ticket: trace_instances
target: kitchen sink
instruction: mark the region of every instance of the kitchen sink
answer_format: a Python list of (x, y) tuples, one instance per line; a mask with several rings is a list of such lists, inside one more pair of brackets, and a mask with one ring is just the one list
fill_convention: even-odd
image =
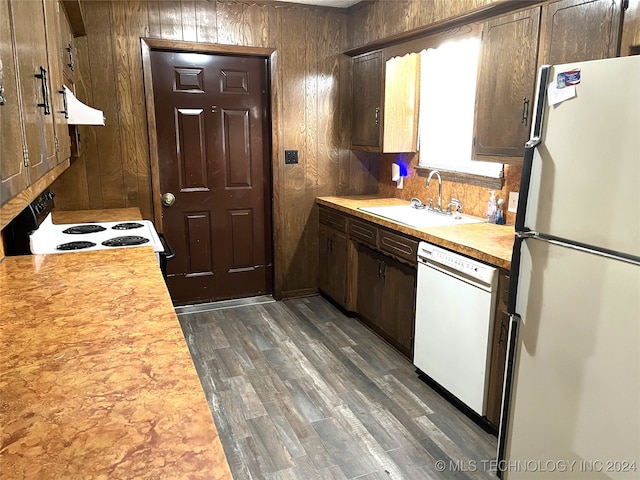
[(360, 210), (413, 227), (422, 228), (479, 223), (487, 221), (481, 218), (464, 215), (457, 219), (452, 215), (446, 215), (430, 211), (427, 209), (417, 209), (408, 204), (406, 205), (382, 206), (378, 207), (359, 207)]

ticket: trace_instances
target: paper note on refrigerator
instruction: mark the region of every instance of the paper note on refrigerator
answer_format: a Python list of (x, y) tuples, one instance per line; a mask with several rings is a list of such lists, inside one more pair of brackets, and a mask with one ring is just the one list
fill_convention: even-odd
[(549, 106), (552, 106), (567, 100), (576, 96), (576, 89), (575, 85), (569, 86), (562, 88), (558, 88), (556, 82), (552, 82), (548, 87), (547, 97)]

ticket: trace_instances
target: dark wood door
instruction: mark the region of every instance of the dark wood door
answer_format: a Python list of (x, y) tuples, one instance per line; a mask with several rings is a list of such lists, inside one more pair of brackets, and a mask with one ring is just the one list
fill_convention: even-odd
[(609, 58), (617, 56), (619, 52), (621, 36), (622, 0), (561, 0), (549, 4), (543, 11), (541, 42), (542, 49), (541, 64), (559, 64)]
[(540, 7), (530, 9), (491, 20), (484, 24), (483, 30), (482, 51), (478, 75), (476, 102), (474, 146), (474, 158), (481, 160), (496, 160), (502, 163), (511, 163), (507, 157), (516, 158), (515, 163), (521, 162), (524, 151), (524, 145), (529, 138), (535, 86), (540, 16)]
[(352, 149), (357, 149), (371, 151), (381, 151), (381, 136), (383, 93), (383, 74), (382, 51), (378, 51), (356, 57), (352, 60), (352, 116), (351, 143)]
[(170, 206), (163, 206), (163, 229), (176, 253), (176, 258), (168, 263), (168, 286), (175, 304), (186, 304), (272, 293), (271, 193), (270, 184), (268, 119), (269, 111), (266, 59), (254, 57), (242, 57), (160, 51), (151, 51), (151, 58), (158, 144), (160, 186), (162, 194), (174, 194), (175, 202)]

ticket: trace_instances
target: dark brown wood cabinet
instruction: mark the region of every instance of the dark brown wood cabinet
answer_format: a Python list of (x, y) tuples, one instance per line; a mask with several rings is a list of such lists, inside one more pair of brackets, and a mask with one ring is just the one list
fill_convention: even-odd
[(60, 49), (60, 12), (57, 0), (45, 0), (24, 2), (13, 0), (1, 0), (0, 33), (2, 37), (2, 71), (0, 83), (4, 91), (4, 105), (0, 106), (2, 126), (0, 168), (0, 198), (3, 205), (43, 177), (48, 172), (70, 156), (70, 142), (66, 120), (64, 114), (65, 106), (62, 91), (62, 66), (57, 54)]
[(19, 98), (19, 90), (14, 59), (14, 51), (11, 33), (11, 26), (8, 0), (0, 0), (0, 97), (0, 150), (0, 204), (4, 204), (8, 200), (26, 188), (28, 184), (28, 175), (23, 156), (23, 136)]
[(528, 10), (490, 20), (483, 25), (482, 50), (477, 85), (473, 159), (487, 161), (498, 161), (502, 163), (521, 163), (524, 150), (524, 145), (529, 138), (535, 89), (540, 15), (540, 6)]
[(360, 245), (358, 249), (357, 300), (357, 309), (359, 317), (374, 330), (409, 359), (413, 359), (413, 343), (415, 316), (415, 298), (416, 270), (388, 256), (373, 250), (365, 245)]
[(508, 271), (500, 269), (499, 273), (498, 288), (498, 296), (496, 304), (496, 311), (494, 323), (490, 366), (486, 416), (490, 423), (497, 427), (500, 422), (504, 378), (507, 349), (507, 344), (510, 318), (507, 312), (507, 304), (509, 275)]
[(412, 360), (415, 313), (416, 260), (417, 240), (327, 207), (319, 206), (319, 290), (347, 311), (355, 312), (358, 318), (408, 358)]
[(623, 0), (560, 0), (549, 4), (544, 8), (543, 13), (540, 46), (541, 44), (540, 64), (558, 64), (616, 57), (619, 53), (621, 37), (622, 7)]
[(352, 58), (352, 104), (351, 149), (360, 150), (380, 152), (382, 148), (383, 96), (383, 51), (377, 51)]
[(60, 59), (63, 69), (64, 81), (67, 86), (71, 87), (75, 81), (75, 77), (77, 68), (77, 57), (74, 36), (67, 15), (61, 15), (59, 27), (60, 27), (60, 48), (59, 53)]
[(347, 257), (348, 245), (346, 235), (325, 225), (321, 224), (319, 228), (319, 289), (343, 308), (347, 308), (347, 268), (348, 264)]
[(49, 62), (51, 90), (51, 106), (54, 125), (55, 145), (58, 163), (67, 159), (71, 156), (71, 141), (68, 130), (67, 117), (67, 107), (66, 96), (63, 90), (65, 84), (63, 70), (64, 72), (63, 60), (66, 52), (63, 42), (62, 22), (66, 20), (64, 12), (60, 8), (57, 0), (43, 0), (45, 19), (46, 41)]
[(57, 164), (52, 102), (51, 73), (48, 60), (43, 4), (36, 1), (22, 2), (10, 1), (15, 51), (18, 67), (22, 115), (28, 156), (29, 181), (32, 183)]
[(348, 289), (349, 245), (346, 232), (347, 228), (347, 217), (337, 211), (319, 206), (319, 289), (343, 308), (348, 309)]

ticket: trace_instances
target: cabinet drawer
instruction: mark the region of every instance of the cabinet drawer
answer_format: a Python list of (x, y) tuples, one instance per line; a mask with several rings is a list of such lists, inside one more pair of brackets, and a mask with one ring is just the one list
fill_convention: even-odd
[(418, 241), (405, 236), (394, 233), (383, 229), (379, 229), (378, 234), (378, 242), (380, 250), (388, 253), (398, 258), (406, 260), (413, 264), (417, 264), (417, 255)]
[(320, 207), (319, 212), (319, 222), (332, 228), (342, 232), (346, 232), (346, 217), (342, 214), (334, 210), (328, 208), (324, 208)]
[(356, 238), (365, 242), (375, 247), (376, 246), (377, 232), (378, 229), (374, 225), (357, 220), (353, 219), (350, 219), (348, 229), (348, 234), (352, 237)]

